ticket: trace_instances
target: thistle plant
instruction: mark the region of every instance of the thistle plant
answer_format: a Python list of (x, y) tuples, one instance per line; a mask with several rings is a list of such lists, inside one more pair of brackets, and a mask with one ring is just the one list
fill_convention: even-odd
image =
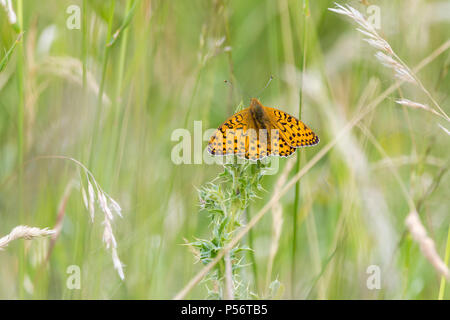
[[(243, 226), (242, 215), (253, 199), (257, 197), (257, 192), (263, 190), (260, 182), (265, 172), (266, 166), (265, 162), (254, 162), (246, 161), (242, 163), (224, 164), (224, 171), (217, 176), (214, 180), (204, 185), (198, 190), (201, 210), (209, 214), (211, 221), (211, 239), (200, 239), (189, 244), (194, 250), (197, 259), (206, 265), (212, 261), (217, 255), (232, 239), (237, 230)], [(248, 298), (250, 294), (248, 286), (244, 284), (239, 275), (241, 269), (249, 264), (244, 263), (243, 252), (252, 249), (238, 244), (230, 250), (221, 262), (216, 265), (204, 279), (208, 290), (208, 299), (219, 299)]]

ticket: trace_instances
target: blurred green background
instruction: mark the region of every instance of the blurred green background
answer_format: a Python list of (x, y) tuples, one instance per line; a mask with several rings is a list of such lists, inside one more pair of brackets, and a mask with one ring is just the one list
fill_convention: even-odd
[[(199, 209), (197, 188), (214, 178), (224, 169), (218, 165), (172, 163), (171, 150), (179, 142), (170, 140), (173, 130), (184, 127), (193, 133), (194, 120), (202, 121), (203, 129), (215, 128), (231, 115), (241, 101), (247, 106), (250, 97), (258, 96), (263, 103), (298, 116), (301, 72), (305, 51), (304, 94), (301, 118), (321, 137), (320, 145), (296, 152), (302, 155), (302, 165), (335, 137), (345, 124), (395, 81), (391, 70), (382, 67), (351, 21), (328, 10), (334, 1), (310, 1), (306, 27), (302, 0), (138, 0), (131, 19), (112, 46), (106, 45), (125, 21), (134, 1), (40, 1), (22, 0), (12, 2), (20, 21), (21, 2), (24, 35), (0, 76), (0, 237), (19, 224), (54, 228), (60, 207), (64, 208), (63, 228), (47, 261), (50, 240), (16, 241), (0, 253), (0, 299), (170, 299), (202, 268), (184, 242), (209, 237), (210, 221)], [(449, 156), (449, 137), (437, 124), (449, 128), (448, 123), (428, 112), (400, 106), (394, 102), (401, 97), (427, 104), (432, 103), (415, 85), (405, 84), (362, 120), (389, 157), (383, 155), (357, 126), (301, 179), (297, 228), (295, 278), (291, 277), (292, 257), (294, 187), (282, 198), (283, 224), (272, 272), (266, 275), (273, 224), (270, 211), (251, 231), (255, 263), (242, 270), (242, 281), (260, 298), (268, 297), (268, 283), (277, 280), (281, 284), (275, 298), (298, 299), (437, 299), (441, 279), (406, 231), (404, 220), (410, 209), (388, 165), (391, 160), (419, 209), (420, 215), (442, 258), (445, 254), (450, 221), (449, 174), (445, 175)], [(369, 1), (345, 1), (366, 15), (369, 3), (380, 7), (381, 27), (380, 33), (411, 68), (450, 38), (450, 13), (448, 1)], [(123, 218), (115, 218), (113, 225), (126, 280), (119, 279), (102, 238), (102, 212), (97, 208), (94, 224), (83, 204), (78, 167), (69, 160), (42, 158), (51, 155), (70, 156), (86, 164), (104, 190), (122, 205)], [(417, 75), (445, 111), (449, 109), (449, 52), (444, 52)], [(251, 217), (272, 197), (277, 179), (288, 159), (280, 159), (280, 173), (264, 177), (261, 198), (253, 202), (247, 214)], [(0, 60), (19, 35), (0, 7)], [(71, 290), (66, 287), (68, 266), (77, 264), (81, 269), (81, 290)], [(379, 265), (381, 272), (381, 290), (369, 290), (366, 284), (369, 265)], [(71, 4), (80, 7), (81, 29), (68, 29), (66, 22), (72, 14), (65, 12)], [(201, 299), (207, 295), (205, 285), (200, 283), (187, 297)], [(261, 92), (272, 74), (275, 80)], [(450, 298), (448, 287), (443, 298)]]

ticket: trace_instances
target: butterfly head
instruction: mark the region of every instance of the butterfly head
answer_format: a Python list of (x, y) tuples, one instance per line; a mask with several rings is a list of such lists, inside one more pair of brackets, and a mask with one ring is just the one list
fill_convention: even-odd
[(253, 98), (251, 99), (250, 108), (250, 113), (255, 121), (257, 121), (260, 126), (260, 127), (265, 128), (264, 120), (266, 119), (266, 116), (264, 115), (263, 106), (257, 98)]
[(260, 101), (256, 98), (251, 98), (250, 107), (250, 108), (255, 109), (262, 108), (262, 105)]

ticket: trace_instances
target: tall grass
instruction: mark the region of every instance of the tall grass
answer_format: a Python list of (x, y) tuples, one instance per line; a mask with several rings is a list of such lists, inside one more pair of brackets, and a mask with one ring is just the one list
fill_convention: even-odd
[[(450, 258), (450, 227), (448, 232), (447, 239), (445, 254), (445, 258), (444, 263), (448, 266)], [(439, 300), (442, 300), (444, 298), (446, 282), (447, 281), (444, 275), (443, 277), (442, 275), (441, 279), (438, 297)]]
[(106, 75), (110, 51), (111, 47), (108, 45), (111, 40), (116, 1), (109, 1), (109, 6), (108, 25), (105, 42), (104, 46), (101, 47), (101, 51), (103, 51), (102, 60), (101, 77), (99, 91), (97, 98), (97, 102), (95, 111), (94, 130), (92, 135), (91, 150), (89, 153), (89, 167), (92, 167), (93, 163), (93, 156), (97, 153), (93, 151), (101, 147), (101, 140), (102, 140), (99, 136), (99, 131), (102, 126), (101, 122), (101, 117), (103, 113), (103, 94), (105, 89)]
[[(307, 49), (307, 18), (309, 14), (309, 0), (304, 0), (302, 10), (303, 23), (302, 28), (302, 61), (301, 68), (302, 76), (300, 80), (299, 101), (299, 107), (298, 111), (299, 119), (303, 118), (302, 117), (303, 97), (303, 83), (304, 79), (303, 77), (303, 73), (306, 69)], [(297, 222), (297, 218), (299, 213), (300, 193), (300, 181), (297, 181), (295, 188), (295, 196), (293, 210), (293, 218), (292, 225), (293, 229), (292, 248), (292, 259), (291, 274), (292, 282), (296, 284), (296, 261), (297, 239), (298, 226)], [(297, 154), (297, 160), (296, 165), (295, 172), (296, 174), (300, 170), (301, 162), (301, 158), (300, 154)], [(291, 296), (295, 298), (295, 286), (293, 286), (291, 292)]]

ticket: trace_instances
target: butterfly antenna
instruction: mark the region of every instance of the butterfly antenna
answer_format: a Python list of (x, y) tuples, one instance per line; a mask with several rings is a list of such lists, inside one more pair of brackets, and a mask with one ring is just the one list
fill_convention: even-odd
[(237, 93), (241, 98), (243, 94), (243, 92), (240, 87), (236, 84), (237, 85), (233, 84), (230, 80), (224, 80), (224, 83), (228, 85), (232, 88), (236, 90), (237, 90)]
[(258, 96), (266, 89), (267, 89), (274, 77), (272, 76), (274, 75), (271, 75), (268, 81), (262, 90), (259, 91), (261, 92), (258, 92), (257, 96)]

